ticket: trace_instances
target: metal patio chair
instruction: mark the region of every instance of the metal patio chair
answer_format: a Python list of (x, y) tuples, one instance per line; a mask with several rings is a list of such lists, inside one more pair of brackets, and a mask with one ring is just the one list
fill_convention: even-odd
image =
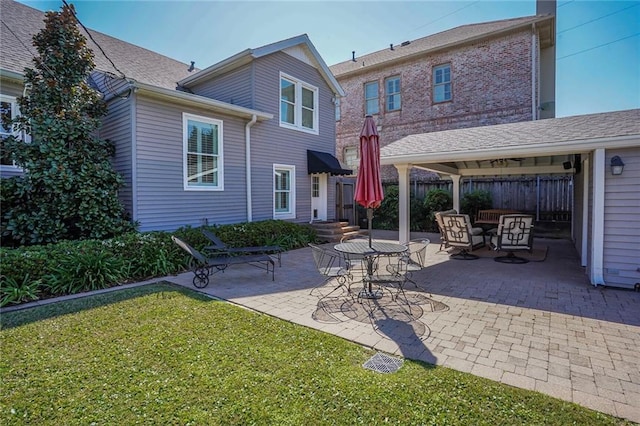
[(522, 264), (530, 261), (526, 259), (515, 255), (516, 251), (527, 251), (531, 254), (533, 247), (533, 215), (511, 214), (500, 216), (499, 222), (496, 235), (491, 238), (491, 243), (495, 250), (499, 251), (506, 252), (506, 256), (499, 256), (494, 258), (495, 262), (518, 264)]
[(282, 247), (276, 245), (266, 246), (230, 247), (211, 231), (206, 229), (201, 229), (202, 234), (212, 243), (204, 248), (204, 250), (212, 252), (222, 251), (231, 254), (237, 254), (235, 253), (244, 254), (257, 253), (270, 254), (276, 257), (278, 261), (278, 265), (281, 266), (281, 255), (284, 250)]
[(449, 256), (454, 259), (471, 260), (479, 259), (477, 255), (471, 253), (474, 249), (486, 246), (484, 235), (474, 235), (469, 215), (463, 214), (449, 214), (442, 216), (443, 224), (444, 229), (448, 246), (456, 250)]
[(323, 298), (327, 297), (337, 290), (343, 287), (350, 293), (350, 273), (342, 257), (339, 253), (330, 250), (315, 244), (309, 243), (308, 245), (311, 247), (314, 261), (317, 271), (324, 277), (324, 280), (310, 291), (310, 296), (316, 290), (323, 286), (332, 280), (336, 279), (337, 286), (327, 294), (321, 297)]

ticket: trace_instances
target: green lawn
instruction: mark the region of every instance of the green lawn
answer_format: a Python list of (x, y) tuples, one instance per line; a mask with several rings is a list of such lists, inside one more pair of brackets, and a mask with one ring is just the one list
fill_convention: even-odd
[(457, 371), (407, 360), (396, 374), (382, 374), (363, 369), (362, 364), (374, 353), (340, 338), (206, 298), (194, 292), (167, 284), (157, 284), (3, 314), (0, 347), (0, 424), (68, 425), (73, 424), (219, 424), (296, 425), (345, 424), (449, 425), (582, 424), (628, 424), (621, 420), (537, 393), (514, 388)]

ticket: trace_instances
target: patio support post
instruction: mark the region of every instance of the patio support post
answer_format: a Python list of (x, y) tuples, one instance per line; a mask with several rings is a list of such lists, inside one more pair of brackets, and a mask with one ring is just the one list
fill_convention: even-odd
[(606, 170), (605, 159), (605, 149), (601, 148), (595, 150), (593, 156), (593, 162), (592, 205), (591, 213), (592, 217), (590, 265), (590, 277), (591, 283), (595, 286), (605, 284), (603, 274), (603, 254), (604, 250), (603, 246), (604, 232), (604, 202)]
[(582, 206), (582, 234), (581, 239), (582, 243), (581, 248), (581, 266), (587, 267), (589, 263), (588, 247), (589, 231), (589, 194), (590, 172), (590, 161), (588, 155), (586, 155), (582, 165), (583, 177)]
[(410, 239), (410, 174), (411, 164), (396, 164), (395, 166), (398, 172), (399, 178), (398, 184), (399, 192), (399, 242), (402, 244), (407, 244)]
[(453, 183), (452, 187), (453, 191), (452, 198), (453, 196), (453, 207), (456, 211), (460, 212), (460, 182), (461, 176), (459, 175), (450, 175), (451, 178)]

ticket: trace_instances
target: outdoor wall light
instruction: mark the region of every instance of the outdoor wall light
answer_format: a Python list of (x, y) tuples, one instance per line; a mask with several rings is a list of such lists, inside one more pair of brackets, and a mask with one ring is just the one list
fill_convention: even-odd
[(624, 167), (624, 163), (623, 162), (619, 156), (613, 156), (611, 159), (611, 164), (610, 162), (612, 176), (613, 175), (621, 175), (623, 171)]

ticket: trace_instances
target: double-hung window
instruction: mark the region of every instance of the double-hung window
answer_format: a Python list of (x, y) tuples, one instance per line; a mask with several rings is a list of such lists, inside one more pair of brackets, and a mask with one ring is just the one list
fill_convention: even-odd
[(451, 67), (449, 63), (448, 64), (440, 65), (433, 68), (433, 102), (439, 102), (450, 101), (452, 98), (451, 71)]
[(223, 140), (222, 121), (214, 119), (183, 113), (183, 156), (184, 190), (223, 190)]
[(280, 72), (280, 126), (317, 134), (318, 134), (318, 88)]
[(295, 206), (296, 202), (295, 193), (295, 166), (288, 165), (274, 164), (273, 170), (274, 172), (274, 209), (273, 216), (277, 219), (290, 219), (295, 218)]
[(401, 94), (400, 79), (399, 75), (394, 77), (390, 77), (385, 80), (386, 96), (386, 111), (395, 111), (401, 109)]
[(11, 152), (7, 151), (5, 147), (5, 139), (11, 136), (19, 136), (7, 123), (5, 127), (5, 121), (11, 120), (15, 118), (17, 114), (17, 107), (16, 98), (14, 97), (4, 95), (0, 95), (0, 144), (1, 142), (0, 151), (0, 166), (4, 168), (6, 167), (10, 169), (13, 168), (20, 170), (12, 159)]
[(371, 82), (365, 83), (364, 89), (365, 101), (365, 114), (368, 115), (379, 114), (379, 96), (378, 81)]

